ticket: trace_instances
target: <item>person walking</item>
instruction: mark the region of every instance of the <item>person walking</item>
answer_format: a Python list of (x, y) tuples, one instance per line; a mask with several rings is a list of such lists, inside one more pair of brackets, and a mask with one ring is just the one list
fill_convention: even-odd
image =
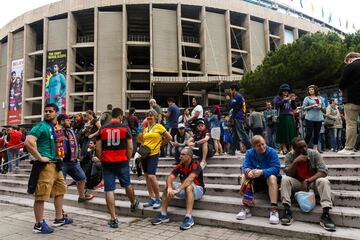
[(319, 142), (320, 132), (323, 120), (324, 122), (323, 111), (325, 110), (325, 106), (323, 98), (319, 94), (318, 87), (315, 85), (311, 85), (307, 87), (307, 92), (308, 96), (304, 100), (302, 105), (302, 109), (306, 112), (305, 116), (306, 132), (305, 141), (309, 146), (311, 138), (313, 140), (312, 145), (313, 143), (313, 150), (318, 150), (317, 146)]
[(296, 130), (295, 123), (292, 111), (296, 109), (296, 105), (294, 99), (289, 97), (290, 90), (290, 86), (287, 84), (282, 84), (279, 89), (279, 94), (274, 99), (274, 105), (277, 110), (278, 114), (276, 125), (276, 143), (280, 144), (283, 154), (287, 154), (290, 149), (290, 145), (292, 140), (296, 135)]
[(358, 116), (360, 113), (360, 80), (359, 82), (360, 74), (360, 53), (354, 52), (349, 52), (346, 56), (344, 61), (346, 65), (343, 71), (340, 81), (339, 88), (342, 92), (343, 98), (344, 108), (346, 127), (346, 137), (345, 148), (338, 152), (340, 154), (350, 155), (354, 154), (354, 148), (356, 143), (357, 129), (357, 125), (356, 121)]
[(158, 123), (158, 119), (159, 115), (153, 108), (146, 113), (146, 118), (148, 122), (148, 126), (144, 129), (139, 137), (140, 142), (151, 150), (148, 156), (141, 159), (142, 168), (144, 172), (147, 187), (150, 199), (149, 197), (148, 201), (142, 207), (151, 207), (151, 206), (155, 209), (159, 209), (161, 206), (161, 202), (159, 192), (159, 185), (156, 176), (156, 172), (159, 158), (159, 154), (161, 146), (166, 144), (170, 142), (171, 136), (162, 125)]

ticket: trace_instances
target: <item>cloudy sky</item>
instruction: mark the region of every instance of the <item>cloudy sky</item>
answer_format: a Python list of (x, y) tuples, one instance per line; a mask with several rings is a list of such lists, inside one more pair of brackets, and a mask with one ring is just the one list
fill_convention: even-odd
[[(359, 11), (360, 7), (360, 0), (276, 0), (282, 2), (298, 10), (308, 14), (314, 17), (341, 29), (346, 32), (351, 32), (355, 31), (353, 27), (360, 30), (360, 15)], [(58, 1), (59, 0), (1, 0), (2, 5), (0, 12), (0, 28), (13, 19), (21, 14), (46, 4)], [(228, 1), (226, 0), (217, 0), (220, 1)], [(348, 23), (346, 29), (346, 21)]]

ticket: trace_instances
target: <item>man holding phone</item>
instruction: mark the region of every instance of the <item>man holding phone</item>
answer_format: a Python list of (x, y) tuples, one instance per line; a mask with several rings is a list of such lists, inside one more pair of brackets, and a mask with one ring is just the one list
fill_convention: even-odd
[(306, 142), (301, 138), (298, 137), (294, 138), (292, 144), (294, 149), (285, 156), (285, 170), (286, 176), (282, 176), (281, 187), (281, 200), (285, 209), (281, 221), (282, 225), (291, 225), (293, 221), (292, 213), (290, 209), (291, 203), (291, 194), (300, 191), (308, 192), (310, 189), (314, 189), (320, 196), (320, 203), (323, 210), (320, 220), (320, 225), (326, 230), (331, 231), (335, 231), (336, 227), (329, 214), (329, 211), (332, 207), (330, 182), (326, 177), (328, 174), (328, 170), (320, 153), (314, 150), (308, 149)]

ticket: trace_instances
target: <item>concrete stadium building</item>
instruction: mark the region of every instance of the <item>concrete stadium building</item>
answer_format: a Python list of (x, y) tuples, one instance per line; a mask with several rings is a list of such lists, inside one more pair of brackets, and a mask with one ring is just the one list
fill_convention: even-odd
[(255, 69), (261, 63), (267, 52), (275, 49), (284, 44), (289, 43), (310, 32), (323, 31), (339, 31), (306, 15), (270, 1), (253, 1), (259, 4), (238, 0), (63, 0), (28, 12), (16, 18), (0, 30), (0, 100), (2, 104), (0, 111), (0, 124), (27, 123), (37, 122), (41, 119), (43, 107), (46, 101), (58, 103), (68, 113), (82, 112), (88, 109), (104, 111), (108, 103), (127, 109), (133, 107), (140, 109), (148, 109), (148, 98), (153, 97), (165, 107), (167, 97), (175, 97), (179, 106), (189, 106), (189, 96), (202, 96), (205, 104), (219, 103), (222, 91), (235, 81), (239, 81), (244, 72)]

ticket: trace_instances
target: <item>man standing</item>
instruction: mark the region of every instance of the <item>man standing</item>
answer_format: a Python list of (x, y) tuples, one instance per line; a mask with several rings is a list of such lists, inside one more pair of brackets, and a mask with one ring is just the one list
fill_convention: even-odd
[[(168, 98), (167, 103), (168, 101), (168, 107), (169, 105), (166, 115), (167, 120), (166, 122), (166, 126), (167, 130), (170, 134), (173, 140), (178, 131), (178, 119), (180, 115), (180, 111), (178, 107), (175, 103), (175, 100), (172, 98)], [(172, 154), (172, 148), (170, 144), (170, 154)]]
[(113, 107), (112, 104), (108, 104), (107, 106), (107, 110), (101, 114), (100, 120), (101, 126), (103, 126), (107, 124), (111, 121), (112, 117), (111, 116), (111, 112)]
[(238, 91), (238, 85), (237, 83), (233, 83), (230, 88), (230, 93), (232, 98), (231, 101), (229, 96), (227, 96), (227, 99), (230, 100), (228, 104), (230, 109), (232, 109), (232, 117), (234, 121), (234, 126), (232, 140), (230, 148), (229, 155), (235, 155), (235, 153), (237, 146), (239, 146), (240, 139), (248, 150), (252, 147), (250, 142), (249, 137), (244, 128), (245, 121), (244, 110), (244, 100), (240, 93)]
[(162, 110), (160, 106), (157, 103), (155, 99), (150, 99), (149, 102), (150, 108), (155, 110), (158, 114), (158, 120), (157, 122), (162, 124), (163, 122)]
[(135, 115), (135, 108), (131, 107), (129, 110), (129, 114), (127, 118), (127, 122), (129, 127), (131, 131), (133, 142), (133, 157), (136, 152), (137, 148), (137, 144), (136, 139), (137, 141), (138, 131), (139, 121), (137, 117)]
[(13, 171), (13, 163), (12, 161), (16, 160), (15, 163), (16, 168), (20, 167), (19, 166), (20, 160), (20, 148), (22, 148), (22, 133), (19, 129), (18, 126), (14, 126), (9, 128), (9, 131), (7, 136), (6, 139), (8, 150), (7, 149), (8, 165), (8, 171), (11, 172)]
[(354, 154), (354, 148), (356, 143), (357, 131), (357, 125), (356, 121), (358, 116), (360, 113), (360, 57), (360, 53), (354, 52), (349, 52), (346, 56), (344, 61), (346, 65), (341, 76), (339, 88), (342, 92), (343, 96), (344, 109), (346, 125), (346, 139), (345, 148), (337, 153), (341, 154), (350, 155)]
[(85, 194), (85, 190), (86, 176), (78, 161), (78, 156), (79, 150), (78, 145), (75, 134), (71, 128), (71, 120), (69, 116), (65, 114), (60, 114), (57, 118), (58, 122), (61, 126), (63, 130), (64, 134), (64, 155), (62, 169), (64, 177), (65, 179), (68, 173), (73, 179), (76, 183), (79, 196), (78, 201), (79, 203), (88, 201), (95, 197), (91, 194)]
[(328, 174), (328, 170), (323, 160), (322, 155), (315, 150), (309, 149), (308, 150), (306, 142), (297, 136), (293, 141), (293, 150), (286, 155), (285, 160), (285, 170), (286, 176), (283, 176), (281, 184), (281, 200), (285, 210), (281, 221), (283, 225), (291, 225), (293, 221), (292, 213), (290, 209), (291, 203), (291, 194), (300, 191), (309, 191), (309, 189), (313, 189), (320, 195), (320, 204), (323, 210), (320, 220), (320, 225), (326, 230), (331, 231), (335, 231), (336, 227), (329, 214), (329, 210), (332, 208), (332, 204), (330, 182), (326, 177)]
[[(170, 199), (176, 196), (181, 199), (185, 199), (186, 203), (186, 214), (180, 226), (180, 230), (185, 230), (189, 229), (194, 225), (194, 221), (191, 215), (193, 210), (194, 200), (200, 200), (205, 192), (205, 187), (203, 179), (203, 172), (198, 162), (193, 160), (193, 151), (189, 148), (184, 148), (181, 152), (180, 156), (181, 160), (179, 164), (175, 166), (173, 170), (166, 180), (166, 186), (162, 198), (162, 205), (161, 212), (150, 222), (154, 225), (158, 225), (164, 222), (169, 222), (170, 220), (167, 214), (167, 211)], [(175, 182), (176, 176), (179, 176), (181, 183)]]
[(63, 214), (63, 198), (67, 188), (59, 163), (60, 159), (57, 155), (55, 144), (56, 140), (56, 136), (54, 128), (54, 122), (58, 113), (58, 107), (54, 104), (46, 104), (44, 111), (44, 120), (32, 128), (32, 129), (26, 139), (25, 145), (30, 153), (34, 156), (36, 160), (33, 166), (31, 175), (38, 175), (35, 192), (34, 213), (36, 222), (33, 229), (33, 232), (38, 233), (51, 233), (55, 230), (48, 226), (44, 219), (44, 201), (48, 201), (50, 197), (54, 197), (55, 215), (54, 226), (61, 226), (66, 224), (70, 224), (74, 221), (72, 219)]
[(118, 178), (121, 186), (125, 188), (128, 197), (131, 203), (131, 210), (134, 211), (138, 208), (139, 202), (135, 197), (134, 190), (130, 182), (130, 172), (129, 161), (133, 151), (132, 138), (130, 130), (127, 126), (122, 123), (123, 115), (122, 109), (118, 108), (114, 108), (112, 111), (112, 119), (107, 125), (100, 127), (99, 134), (97, 137), (96, 148), (96, 153), (102, 164), (106, 201), (108, 210), (111, 216), (111, 218), (108, 223), (109, 227), (114, 228), (118, 228), (119, 221), (116, 217), (115, 208), (115, 202), (114, 191), (116, 187), (115, 179)]
[(255, 111), (255, 109), (254, 108), (250, 108), (249, 125), (252, 131), (254, 136), (257, 135), (259, 135), (263, 136), (265, 125), (265, 120), (263, 115), (259, 112)]
[(271, 102), (266, 102), (266, 109), (263, 113), (265, 119), (266, 127), (265, 126), (266, 130), (267, 142), (270, 147), (277, 149), (275, 142), (275, 125), (276, 121), (277, 113), (276, 109), (272, 109), (272, 105)]

